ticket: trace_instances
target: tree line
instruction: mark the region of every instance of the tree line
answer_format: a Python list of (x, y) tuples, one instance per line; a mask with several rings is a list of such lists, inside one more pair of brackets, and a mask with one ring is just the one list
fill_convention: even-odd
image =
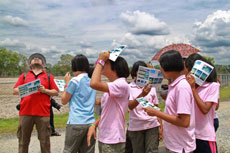
[[(24, 72), (28, 72), (29, 71), (29, 67), (27, 63), (27, 59), (29, 59), (23, 55), (19, 53), (8, 50), (6, 48), (0, 47), (0, 77), (15, 77), (19, 75)], [(63, 54), (57, 63), (53, 65), (49, 63), (46, 64), (46, 66), (47, 72), (51, 73), (55, 76), (64, 76), (67, 71), (71, 72), (71, 60), (75, 57), (69, 54)], [(230, 72), (230, 65), (215, 65), (218, 74), (229, 74)], [(214, 59), (210, 57), (204, 57), (206, 58), (213, 63), (215, 63)], [(159, 65), (153, 67), (158, 68), (159, 68)]]

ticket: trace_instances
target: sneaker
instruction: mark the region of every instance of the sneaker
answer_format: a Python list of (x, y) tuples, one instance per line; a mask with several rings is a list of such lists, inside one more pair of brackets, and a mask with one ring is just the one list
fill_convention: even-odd
[(56, 132), (52, 132), (51, 135), (52, 136), (61, 136), (61, 134), (59, 134), (59, 133), (55, 131)]

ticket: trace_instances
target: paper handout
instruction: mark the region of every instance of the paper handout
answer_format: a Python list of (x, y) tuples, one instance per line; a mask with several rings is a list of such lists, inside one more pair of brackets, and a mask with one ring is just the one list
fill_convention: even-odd
[(126, 47), (126, 45), (123, 45), (119, 46), (119, 47), (109, 51), (110, 53), (109, 59), (113, 61), (116, 61), (117, 58), (120, 54)]
[(38, 86), (40, 86), (40, 79), (38, 79), (36, 80), (31, 82), (18, 86), (19, 91), (19, 95), (21, 98), (32, 94), (38, 92)]
[(55, 82), (57, 86), (60, 91), (64, 91), (65, 83), (65, 81), (63, 80), (54, 79), (54, 83)]
[(196, 83), (201, 86), (205, 81), (208, 77), (212, 71), (214, 67), (205, 62), (204, 62), (200, 60), (196, 60), (191, 71), (192, 74), (195, 78)]
[(160, 108), (147, 101), (147, 100), (142, 97), (136, 99), (142, 106), (142, 107), (146, 108), (147, 107), (151, 107), (155, 109), (160, 111)]
[(158, 87), (160, 86), (163, 79), (163, 75), (160, 70), (146, 67), (140, 66), (139, 67), (137, 75), (137, 79), (136, 83), (138, 86), (143, 87), (144, 87), (148, 82), (150, 86), (154, 87)]

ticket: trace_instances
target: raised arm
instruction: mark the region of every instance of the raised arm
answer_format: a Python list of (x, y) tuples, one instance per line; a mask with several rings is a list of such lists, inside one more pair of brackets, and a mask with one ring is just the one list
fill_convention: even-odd
[(190, 74), (188, 75), (187, 75), (186, 79), (190, 85), (192, 89), (193, 94), (195, 101), (198, 106), (200, 110), (203, 114), (207, 114), (210, 110), (213, 104), (213, 102), (204, 102), (200, 97), (195, 87), (195, 78)]
[(102, 82), (101, 79), (101, 74), (103, 69), (107, 69), (110, 65), (107, 63), (105, 63), (110, 61), (108, 61), (109, 57), (109, 52), (102, 52), (104, 53), (100, 53), (98, 60), (101, 60), (106, 64), (104, 65), (100, 63), (97, 63), (93, 73), (92, 76), (90, 84), (90, 87), (96, 90), (104, 92), (109, 92), (108, 84), (106, 82)]

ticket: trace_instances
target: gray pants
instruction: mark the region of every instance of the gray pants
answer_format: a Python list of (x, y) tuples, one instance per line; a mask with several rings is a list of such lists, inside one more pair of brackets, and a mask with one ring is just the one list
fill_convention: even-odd
[(125, 143), (111, 144), (105, 144), (99, 141), (98, 140), (99, 152), (102, 153), (124, 153), (125, 151)]
[(95, 149), (95, 141), (94, 137), (91, 137), (91, 145), (92, 146), (88, 147), (87, 142), (87, 136), (89, 125), (70, 125), (68, 124), (66, 128), (65, 144), (63, 153), (94, 153)]
[(18, 127), (17, 136), (19, 140), (19, 153), (27, 153), (29, 152), (28, 149), (30, 141), (32, 130), (33, 132), (34, 125), (36, 125), (36, 127), (38, 134), (38, 138), (40, 142), (41, 153), (50, 153), (50, 136), (51, 132), (50, 123), (50, 117), (44, 116), (29, 116), (24, 115), (26, 116), (19, 116), (19, 123)]
[(128, 134), (132, 144), (133, 149), (133, 153), (158, 153), (159, 139), (159, 127), (149, 129), (140, 131), (128, 131)]

